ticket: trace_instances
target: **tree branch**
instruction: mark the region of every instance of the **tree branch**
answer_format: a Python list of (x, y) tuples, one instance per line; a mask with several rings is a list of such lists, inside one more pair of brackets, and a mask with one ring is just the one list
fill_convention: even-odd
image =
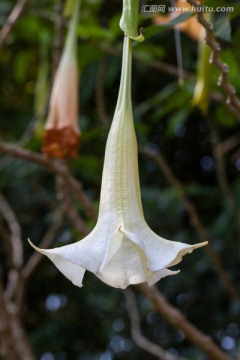
[[(48, 248), (51, 243), (62, 225), (66, 211), (66, 208), (56, 215), (56, 216), (52, 224), (47, 231), (39, 245), (40, 248)], [(24, 267), (22, 271), (22, 275), (25, 282), (28, 281), (31, 276), (41, 260), (43, 256), (39, 253), (35, 251), (31, 257), (29, 259)]]
[(153, 343), (144, 337), (141, 333), (140, 323), (140, 319), (137, 308), (137, 304), (135, 296), (133, 291), (129, 288), (123, 291), (126, 299), (126, 306), (128, 314), (130, 319), (131, 325), (131, 333), (133, 341), (142, 349), (161, 360), (184, 360), (184, 359), (174, 356), (167, 352), (162, 348), (160, 346)]
[(207, 336), (188, 320), (184, 316), (181, 312), (167, 301), (160, 293), (155, 286), (150, 287), (144, 283), (135, 286), (145, 297), (149, 299), (154, 309), (162, 315), (170, 324), (176, 328), (181, 330), (185, 334), (186, 338), (194, 344), (206, 354), (210, 359), (215, 360), (230, 360), (231, 358), (218, 347), (213, 341), (210, 336)]
[(217, 150), (215, 150), (219, 152), (219, 155), (223, 156), (223, 155), (236, 147), (240, 144), (240, 133), (236, 133), (236, 134), (217, 144), (216, 143)]
[[(172, 76), (177, 77), (179, 76), (178, 68), (175, 66), (168, 63), (163, 62), (159, 60), (154, 60), (150, 62), (148, 60), (147, 64), (151, 67), (156, 69), (156, 70), (164, 72)], [(122, 52), (120, 48), (107, 46), (106, 44), (99, 44), (100, 49), (105, 52), (111, 55), (117, 56), (121, 56)], [(190, 79), (194, 80), (194, 75), (193, 75), (185, 70), (184, 69), (182, 75), (184, 79)], [(143, 61), (143, 58), (137, 54), (133, 52), (133, 59), (137, 61)]]
[(16, 312), (12, 312), (11, 314), (10, 312), (10, 322), (12, 334), (14, 341), (14, 346), (18, 355), (15, 359), (33, 360), (37, 360), (33, 352), (27, 337), (27, 335), (21, 320), (19, 316)]
[(79, 215), (74, 205), (73, 199), (69, 189), (66, 183), (63, 178), (57, 176), (56, 180), (57, 184), (57, 189), (58, 193), (57, 197), (61, 199), (61, 204), (63, 208), (64, 208), (69, 220), (74, 228), (82, 235), (85, 236), (89, 233), (89, 229), (86, 226), (83, 220)]
[[(199, 23), (204, 27), (206, 31), (206, 35), (205, 39), (207, 44), (208, 44), (212, 51), (210, 62), (214, 64), (217, 67), (221, 74), (219, 78), (218, 84), (225, 92), (227, 96), (226, 103), (229, 107), (230, 106), (234, 107), (238, 114), (240, 114), (240, 101), (236, 94), (236, 89), (230, 84), (229, 79), (229, 69), (228, 65), (222, 62), (219, 55), (221, 50), (221, 46), (215, 39), (213, 29), (213, 25), (206, 20), (201, 9), (202, 5), (201, 5), (195, 0), (187, 0), (191, 5), (200, 10), (196, 12), (196, 17)], [(239, 120), (239, 115), (238, 118)]]
[[(145, 61), (146, 65), (156, 70), (167, 74), (174, 77), (178, 77), (179, 76), (179, 72), (177, 67), (173, 65), (163, 62), (157, 59), (152, 60), (154, 61), (148, 62), (150, 61)], [(234, 106), (230, 104), (226, 104), (225, 96), (222, 93), (214, 91), (211, 91), (209, 95), (210, 98), (218, 103), (220, 103), (226, 105), (231, 113), (240, 121), (240, 113)], [(116, 47), (111, 47), (104, 44), (100, 44), (100, 49), (105, 52), (112, 55), (117, 56), (121, 56), (121, 50)], [(185, 70), (183, 70), (182, 75), (183, 79), (188, 79), (191, 83), (195, 83), (196, 80), (194, 75)], [(137, 53), (133, 53), (133, 58), (135, 61), (139, 61), (144, 62), (144, 58), (140, 57)]]
[(11, 240), (10, 238), (11, 236), (9, 232), (5, 227), (5, 225), (0, 216), (0, 235), (3, 240), (5, 244), (5, 250), (6, 258), (5, 256), (6, 263), (10, 264), (9, 266), (13, 265), (12, 264), (12, 259), (11, 244)]
[(240, 214), (238, 206), (231, 189), (230, 185), (228, 181), (224, 163), (222, 155), (222, 151), (220, 147), (220, 141), (216, 127), (211, 123), (209, 123), (210, 134), (212, 143), (213, 153), (214, 158), (216, 163), (216, 171), (217, 179), (219, 187), (229, 206), (232, 212), (233, 217), (235, 222), (237, 231), (238, 241), (240, 241)]
[(0, 34), (0, 50), (5, 44), (8, 36), (15, 26), (18, 20), (24, 11), (29, 1), (30, 0), (19, 0), (15, 6), (14, 7), (2, 28)]
[(11, 242), (12, 262), (12, 266), (17, 269), (21, 267), (23, 262), (23, 252), (21, 238), (21, 229), (16, 217), (16, 216), (10, 206), (10, 205), (1, 193), (0, 194), (0, 211), (2, 215), (2, 216), (6, 221), (10, 230), (11, 234), (10, 238)]
[(66, 165), (59, 161), (51, 159), (45, 155), (37, 153), (32, 152), (15, 145), (10, 144), (0, 141), (0, 151), (1, 151), (10, 155), (13, 157), (35, 163), (46, 168), (51, 172), (58, 175), (62, 176), (68, 185), (71, 187), (78, 199), (84, 206), (89, 217), (95, 220), (97, 219), (97, 215), (96, 211), (93, 206), (91, 201), (85, 194), (82, 188), (81, 183), (74, 178), (70, 173)]
[[(17, 359), (17, 355), (14, 348), (14, 340), (13, 342), (10, 326), (10, 322), (9, 315), (7, 311), (6, 306), (2, 281), (1, 277), (0, 279), (0, 314), (1, 312), (0, 321), (0, 355), (6, 360), (15, 360)], [(0, 275), (1, 276), (1, 272)]]
[(179, 196), (184, 204), (188, 213), (190, 218), (191, 224), (198, 234), (202, 241), (206, 242), (207, 240), (208, 244), (205, 248), (212, 260), (216, 271), (221, 279), (225, 288), (230, 296), (236, 300), (240, 301), (240, 295), (235, 287), (231, 282), (221, 262), (219, 254), (215, 252), (212, 241), (201, 220), (196, 208), (192, 202), (187, 197), (183, 186), (179, 180), (175, 176), (161, 153), (157, 153), (150, 150), (144, 149), (140, 146), (138, 152), (155, 160), (164, 174), (169, 183), (178, 190)]

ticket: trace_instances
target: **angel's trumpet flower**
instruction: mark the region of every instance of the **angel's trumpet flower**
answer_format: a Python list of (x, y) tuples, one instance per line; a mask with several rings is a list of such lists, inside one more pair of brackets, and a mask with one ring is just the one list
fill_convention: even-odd
[(73, 157), (77, 156), (80, 134), (78, 123), (78, 71), (77, 60), (76, 37), (76, 30), (78, 19), (78, 13), (79, 1), (76, 1), (76, 6), (74, 10), (61, 59), (56, 73), (50, 98), (50, 107), (47, 121), (45, 127), (45, 131), (42, 149), (44, 153), (57, 158)]
[(89, 235), (82, 240), (72, 244), (57, 248), (45, 250), (34, 247), (38, 251), (49, 257), (60, 271), (76, 285), (81, 286), (85, 270), (91, 271), (106, 284), (118, 288), (125, 288), (129, 285), (145, 282), (151, 285), (167, 275), (172, 275), (179, 272), (169, 270), (168, 268), (179, 263), (184, 255), (207, 243), (191, 245), (166, 240), (160, 237), (149, 228), (144, 218), (141, 200), (138, 170), (137, 149), (137, 144), (133, 120), (131, 98), (131, 63), (132, 59), (131, 46), (131, 40), (126, 36), (124, 42), (121, 81), (117, 104), (106, 147), (101, 192), (99, 215), (96, 226)]
[[(182, 13), (186, 13), (188, 8), (190, 12), (191, 10), (191, 6), (187, 1), (183, 0), (177, 0), (172, 9), (177, 8), (177, 11), (173, 11), (168, 15), (157, 15), (153, 18), (153, 22), (157, 25), (162, 25), (166, 24), (177, 17)], [(183, 32), (193, 39), (198, 40), (201, 36), (202, 26), (197, 20), (195, 17), (189, 17), (189, 18), (175, 25), (175, 29), (176, 28)]]

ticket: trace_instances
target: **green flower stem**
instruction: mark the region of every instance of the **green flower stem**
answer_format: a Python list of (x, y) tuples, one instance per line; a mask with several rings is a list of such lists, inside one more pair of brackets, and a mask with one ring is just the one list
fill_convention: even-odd
[(76, 40), (77, 38), (76, 33), (79, 17), (79, 12), (81, 0), (75, 0), (75, 3), (72, 9), (71, 19), (68, 32), (66, 41), (65, 43), (64, 52), (69, 53), (75, 53), (76, 51)]
[(138, 34), (138, 13), (139, 1), (137, 0), (123, 0), (123, 6), (122, 15), (120, 21), (120, 27), (124, 33), (125, 35), (134, 40), (139, 42), (144, 40), (144, 38), (142, 34)]

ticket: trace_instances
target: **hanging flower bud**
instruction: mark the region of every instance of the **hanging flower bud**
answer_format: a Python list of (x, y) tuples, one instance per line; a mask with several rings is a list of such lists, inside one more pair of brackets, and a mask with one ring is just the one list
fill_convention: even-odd
[(160, 237), (149, 228), (144, 218), (141, 200), (138, 169), (137, 150), (137, 144), (132, 112), (131, 93), (131, 64), (132, 60), (131, 39), (125, 37), (124, 41), (122, 71), (119, 94), (115, 112), (107, 142), (105, 154), (100, 203), (99, 216), (96, 226), (89, 235), (76, 243), (53, 249), (40, 249), (31, 244), (35, 249), (48, 257), (65, 276), (78, 286), (82, 286), (82, 280), (86, 270), (93, 272), (99, 278), (108, 285), (118, 288), (125, 288), (129, 285), (145, 282), (151, 285), (166, 276), (179, 273), (168, 268), (179, 263), (184, 255), (207, 243), (203, 243), (192, 245), (166, 240)]
[(76, 0), (76, 5), (73, 9), (73, 13), (66, 40), (62, 56), (56, 73), (50, 98), (50, 105), (48, 117), (45, 128), (45, 132), (42, 149), (47, 155), (58, 158), (72, 157), (76, 157), (79, 145), (80, 133), (78, 125), (78, 76), (76, 36), (76, 30), (78, 21), (79, 1)]
[[(206, 32), (204, 28), (202, 28), (201, 36), (198, 41), (198, 52), (197, 67), (196, 82), (193, 97), (191, 103), (192, 106), (198, 106), (202, 113), (206, 116), (208, 112), (209, 102), (209, 93), (211, 77), (211, 64), (210, 62), (211, 50), (209, 46), (205, 40)], [(204, 15), (206, 19), (211, 22), (211, 14), (209, 13)]]

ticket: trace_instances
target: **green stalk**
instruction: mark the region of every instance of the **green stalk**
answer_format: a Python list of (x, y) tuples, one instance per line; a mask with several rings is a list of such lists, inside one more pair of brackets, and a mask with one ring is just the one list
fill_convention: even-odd
[(139, 1), (137, 0), (123, 0), (123, 6), (122, 15), (120, 21), (120, 27), (124, 33), (125, 36), (127, 36), (132, 39), (139, 42), (144, 40), (144, 38), (142, 34), (138, 34), (138, 15)]
[(77, 36), (76, 38), (76, 33), (79, 17), (79, 12), (81, 0), (75, 0), (75, 3), (71, 10), (71, 18), (68, 32), (67, 37), (64, 48), (64, 52), (69, 53), (75, 53), (76, 49), (76, 42)]

